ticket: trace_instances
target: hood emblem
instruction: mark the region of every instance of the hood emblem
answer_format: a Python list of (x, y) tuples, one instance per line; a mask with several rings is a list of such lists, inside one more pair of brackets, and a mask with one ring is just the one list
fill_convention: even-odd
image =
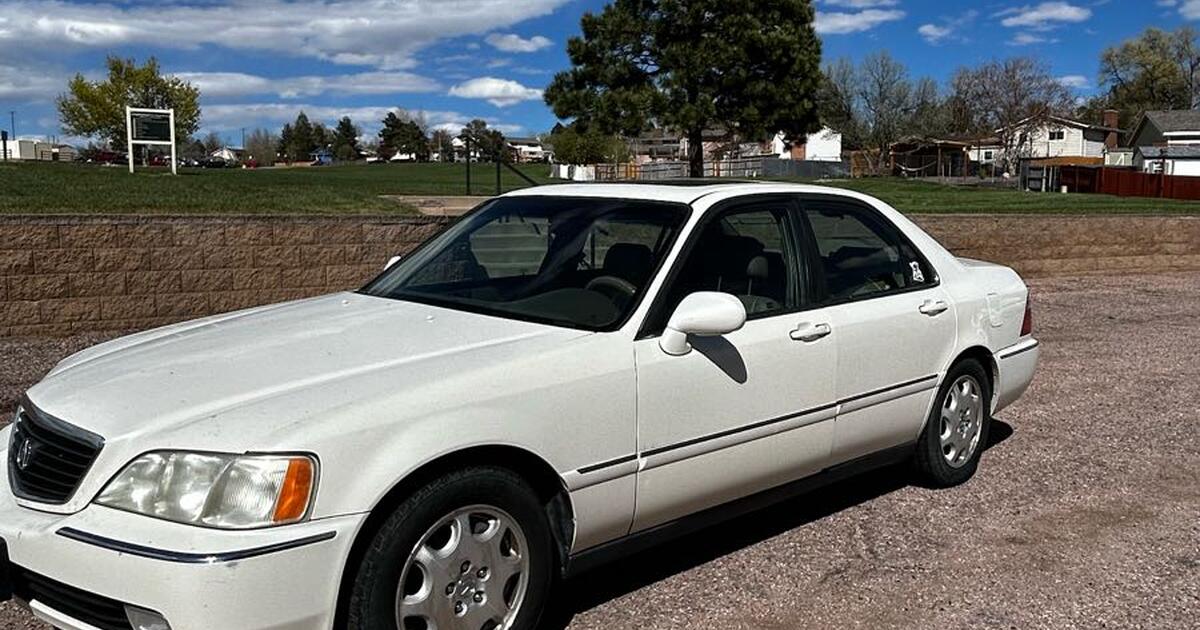
[(23, 437), (21, 443), (16, 447), (15, 454), (15, 462), (18, 469), (22, 471), (26, 470), (33, 460), (35, 453), (35, 447), (33, 441), (27, 437)]

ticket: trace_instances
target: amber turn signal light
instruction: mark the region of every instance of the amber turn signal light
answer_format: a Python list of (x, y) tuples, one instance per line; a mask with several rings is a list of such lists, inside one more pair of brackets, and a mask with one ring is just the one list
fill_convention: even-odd
[(297, 521), (304, 517), (307, 512), (310, 503), (314, 477), (313, 463), (309, 458), (298, 457), (290, 460), (285, 477), (280, 489), (273, 520), (275, 524), (282, 524)]

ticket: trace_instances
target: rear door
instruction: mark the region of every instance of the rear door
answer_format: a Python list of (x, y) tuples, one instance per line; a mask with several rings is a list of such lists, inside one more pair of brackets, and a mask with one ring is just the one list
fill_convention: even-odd
[[(827, 464), (833, 433), (835, 344), (819, 325), (828, 322), (823, 310), (808, 311), (800, 255), (795, 246), (796, 208), (791, 197), (774, 197), (709, 211), (712, 215), (694, 231), (661, 292), (634, 348), (637, 364), (640, 467), (634, 530), (645, 529), (818, 471)], [(690, 338), (694, 350), (683, 356), (668, 356), (659, 346), (659, 333), (682, 298), (695, 291), (720, 291), (736, 295), (747, 308), (748, 320), (742, 329), (722, 337)]]
[(809, 260), (815, 271), (817, 300), (828, 310), (829, 323), (837, 340), (836, 389), (840, 405), (832, 453), (833, 462), (843, 462), (884, 449), (909, 443), (917, 438), (943, 369), (955, 347), (956, 315), (949, 298), (939, 284), (937, 273), (909, 240), (877, 210), (856, 200), (835, 196), (810, 195), (799, 198), (807, 229)]

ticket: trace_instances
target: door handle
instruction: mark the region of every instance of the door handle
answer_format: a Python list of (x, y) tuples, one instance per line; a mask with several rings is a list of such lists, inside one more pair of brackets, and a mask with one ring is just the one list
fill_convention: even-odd
[(936, 316), (948, 310), (949, 306), (945, 301), (937, 300), (925, 300), (918, 309), (923, 314), (930, 316)]
[(812, 342), (816, 341), (831, 334), (832, 330), (831, 326), (827, 323), (814, 324), (808, 323), (803, 323), (790, 332), (790, 338), (795, 341)]

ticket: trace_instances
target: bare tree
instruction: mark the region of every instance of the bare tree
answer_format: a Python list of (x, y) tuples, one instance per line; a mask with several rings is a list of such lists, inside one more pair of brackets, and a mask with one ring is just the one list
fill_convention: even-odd
[(890, 145), (900, 138), (910, 121), (913, 110), (913, 86), (909, 79), (906, 67), (885, 51), (870, 55), (861, 63), (859, 89), (868, 130), (867, 135), (870, 146), (879, 150), (878, 172), (883, 173)]
[(270, 166), (275, 162), (279, 148), (279, 138), (268, 129), (255, 129), (247, 136), (245, 149), (248, 159), (254, 159), (259, 165)]
[(1174, 57), (1190, 96), (1190, 109), (1200, 108), (1200, 49), (1197, 45), (1197, 31), (1189, 26), (1185, 26), (1172, 33)]
[(864, 140), (859, 102), (859, 78), (857, 69), (851, 60), (843, 57), (825, 66), (823, 72), (824, 76), (819, 94), (819, 110), (822, 123), (842, 134), (844, 145), (854, 148), (862, 146)]
[(1021, 57), (989, 62), (975, 68), (960, 68), (952, 78), (953, 101), (960, 109), (962, 130), (976, 135), (995, 134), (1003, 151), (1002, 159), (1006, 169), (1011, 169), (1022, 156), (1028, 155), (1031, 149), (1032, 132), (1044, 124), (1049, 117), (1068, 113), (1074, 104), (1071, 92), (1052, 76), (1044, 63), (1033, 58)]

